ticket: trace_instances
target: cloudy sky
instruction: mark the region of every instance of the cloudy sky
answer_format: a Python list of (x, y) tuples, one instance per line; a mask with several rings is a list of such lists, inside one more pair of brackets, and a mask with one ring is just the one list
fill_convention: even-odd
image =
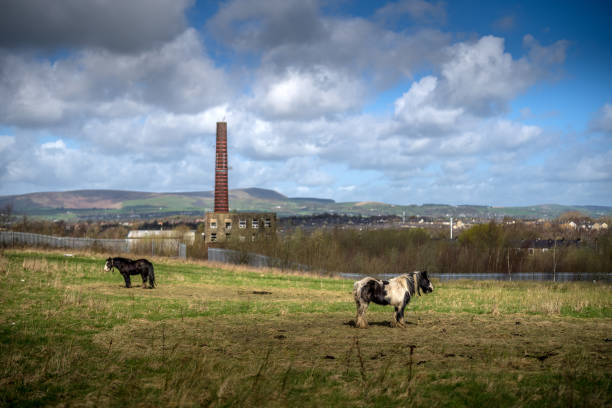
[(117, 189), (161, 192), (211, 190), (213, 186), (215, 122), (228, 121), (230, 188), (257, 187), (274, 189), (284, 195), (332, 198), (338, 201), (382, 201), (399, 204), (445, 203), (450, 204), (521, 205), (546, 203), (612, 205), (612, 4), (608, 1), (447, 1), (404, 0), (387, 2), (335, 0), (237, 0), (221, 2), (184, 0), (3, 0), (0, 20), (0, 195), (81, 189)]

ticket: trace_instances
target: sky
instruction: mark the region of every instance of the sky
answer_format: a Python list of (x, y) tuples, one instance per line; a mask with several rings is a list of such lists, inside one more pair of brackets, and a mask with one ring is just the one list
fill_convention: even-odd
[(253, 187), (273, 189), (286, 196), (329, 198), (339, 201), (378, 201), (402, 205), (431, 203), (521, 206), (552, 203), (570, 205), (612, 205), (612, 1), (460, 1), (234, 0), (221, 2), (184, 0), (3, 0), (0, 20), (0, 195), (84, 189), (114, 189), (159, 192), (204, 191), (213, 189), (216, 121), (228, 122), (229, 189)]

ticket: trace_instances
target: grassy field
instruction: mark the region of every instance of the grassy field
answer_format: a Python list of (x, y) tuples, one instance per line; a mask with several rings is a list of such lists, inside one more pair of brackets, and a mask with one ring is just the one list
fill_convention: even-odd
[(612, 406), (612, 286), (589, 283), (493, 282), (458, 281), (444, 284), (434, 281), (435, 293), (413, 300), (407, 310), (407, 329), (390, 328), (391, 308), (372, 306), (368, 312), (369, 330), (354, 328), (355, 309), (351, 294), (352, 282), (339, 279), (155, 259), (157, 289), (123, 288), (120, 274), (104, 272), (102, 255), (65, 256), (56, 252), (6, 251), (0, 257), (0, 406), (329, 406), (338, 407), (381, 406), (602, 406)]

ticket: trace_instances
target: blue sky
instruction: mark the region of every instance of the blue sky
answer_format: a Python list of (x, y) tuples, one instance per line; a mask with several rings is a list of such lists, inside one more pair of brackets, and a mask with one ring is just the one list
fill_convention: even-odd
[(165, 192), (212, 190), (215, 122), (224, 118), (228, 121), (230, 188), (260, 187), (273, 189), (285, 195), (330, 198), (340, 201), (381, 201), (397, 204), (445, 203), (507, 206), (551, 203), (612, 205), (612, 29), (612, 5), (606, 1), (470, 1), (434, 2), (419, 0), (382, 1), (251, 1), (133, 0), (129, 2), (57, 0), (51, 8), (45, 0), (6, 0), (0, 22), (0, 195), (96, 188)]

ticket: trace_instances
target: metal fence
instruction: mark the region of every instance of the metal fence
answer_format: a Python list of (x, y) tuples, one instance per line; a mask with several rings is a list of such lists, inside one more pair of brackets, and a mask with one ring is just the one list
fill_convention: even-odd
[(128, 252), (128, 241), (125, 239), (100, 239), (84, 238), (62, 237), (52, 236), (39, 234), (9, 231), (0, 231), (0, 245), (7, 247), (18, 246), (31, 246), (40, 247), (61, 248), (74, 249), (97, 248), (117, 252)]
[(252, 253), (247, 253), (239, 251), (227, 249), (208, 247), (208, 260), (214, 262), (237, 264), (244, 264), (256, 267), (270, 267), (306, 271), (312, 269), (307, 266), (293, 262), (284, 262), (277, 258), (269, 257), (264, 255)]
[(5, 247), (26, 246), (37, 247), (72, 249), (89, 249), (102, 250), (117, 253), (132, 253), (147, 254), (165, 256), (177, 256), (182, 258), (186, 258), (186, 245), (181, 243), (168, 240), (151, 239), (147, 240), (139, 239), (104, 239), (61, 237), (30, 233), (7, 231), (0, 231), (0, 246)]

